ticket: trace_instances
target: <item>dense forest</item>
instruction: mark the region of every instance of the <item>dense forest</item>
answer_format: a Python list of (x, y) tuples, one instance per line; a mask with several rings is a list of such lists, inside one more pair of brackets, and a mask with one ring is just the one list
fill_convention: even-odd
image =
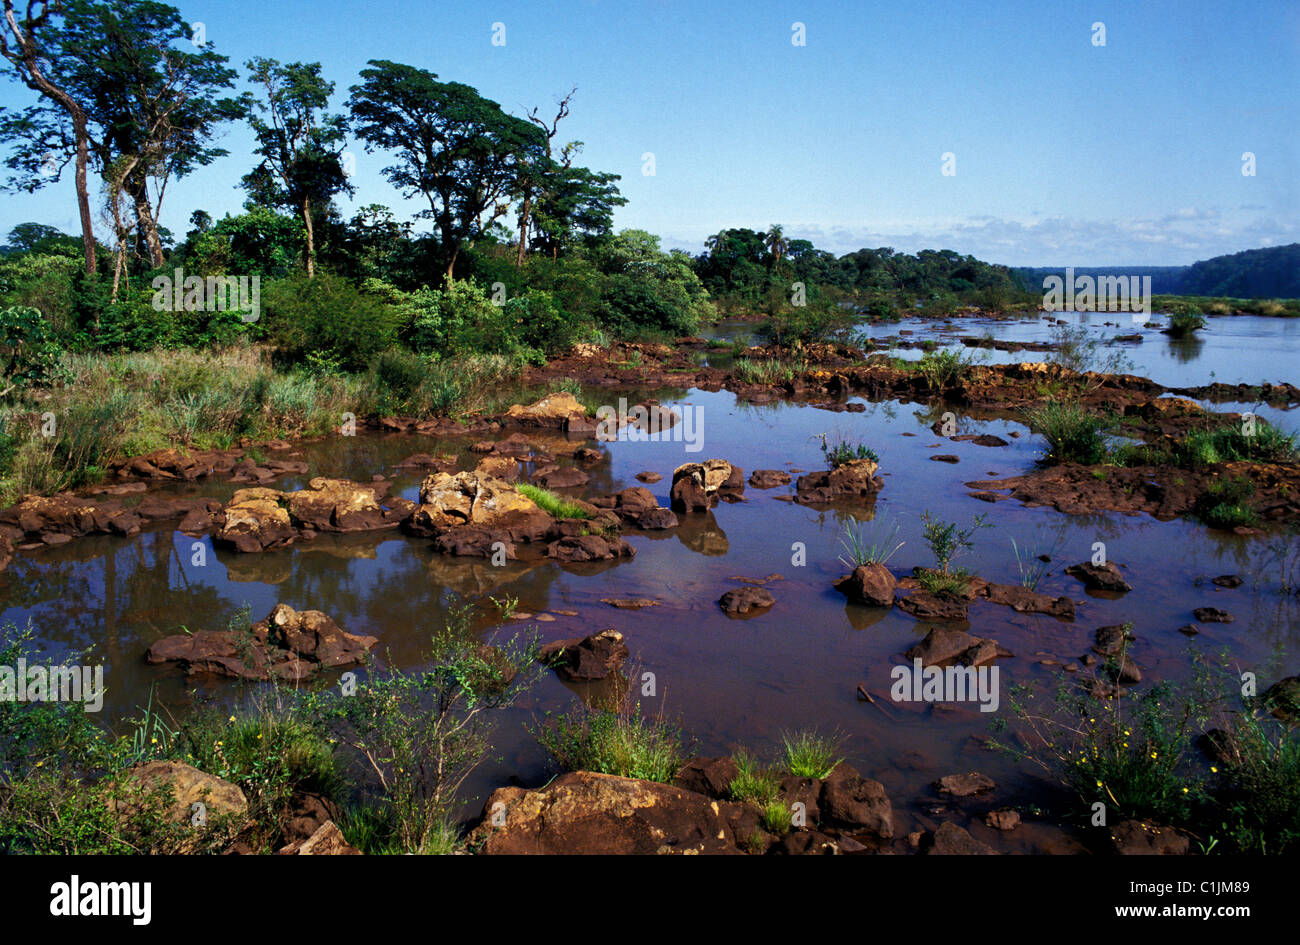
[[(1152, 276), (1152, 292), (1158, 294), (1245, 299), (1300, 299), (1300, 243), (1287, 245), (1250, 250), (1200, 261), (1187, 267), (1074, 267), (1075, 275), (1106, 276)], [(1063, 273), (1064, 267), (1018, 267), (1013, 272), (1028, 290), (1041, 286), (1045, 276)]]

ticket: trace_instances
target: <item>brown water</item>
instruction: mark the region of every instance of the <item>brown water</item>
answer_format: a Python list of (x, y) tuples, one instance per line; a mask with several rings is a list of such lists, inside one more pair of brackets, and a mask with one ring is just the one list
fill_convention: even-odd
[[(1011, 441), (1004, 449), (943, 440), (929, 431), (935, 415), (924, 406), (891, 402), (868, 404), (864, 413), (837, 413), (797, 405), (744, 406), (728, 393), (666, 391), (663, 402), (702, 408), (704, 449), (688, 454), (680, 442), (619, 442), (601, 445), (608, 455), (579, 494), (596, 495), (636, 485), (635, 473), (652, 469), (665, 477), (650, 488), (666, 506), (672, 469), (683, 462), (718, 456), (745, 468), (820, 469), (819, 433), (843, 434), (878, 450), (885, 486), (875, 505), (816, 510), (777, 499), (792, 489), (746, 490), (744, 503), (723, 504), (706, 516), (685, 516), (681, 529), (630, 536), (638, 555), (617, 565), (566, 567), (543, 561), (494, 568), (482, 559), (452, 559), (432, 552), (428, 541), (391, 532), (320, 539), (292, 549), (250, 556), (214, 550), (205, 538), (206, 567), (191, 564), (194, 539), (163, 527), (132, 538), (92, 538), (18, 557), (0, 579), (1, 620), (31, 624), (52, 655), (93, 645), (106, 665), (108, 719), (132, 713), (151, 693), (182, 713), (189, 686), (174, 668), (148, 667), (142, 658), (150, 643), (181, 628), (220, 628), (244, 606), (258, 620), (278, 602), (327, 612), (350, 632), (377, 635), (381, 660), (402, 666), (418, 665), (425, 642), (458, 598), (478, 601), (477, 626), (486, 635), (521, 632), (535, 625), (544, 640), (584, 635), (612, 625), (624, 633), (638, 668), (655, 673), (659, 696), (641, 701), (644, 710), (678, 718), (707, 754), (725, 753), (742, 744), (762, 752), (775, 749), (782, 730), (813, 728), (841, 733), (847, 761), (885, 784), (896, 807), (919, 818), (936, 801), (929, 783), (947, 773), (980, 769), (999, 782), (999, 800), (1022, 802), (1045, 796), (1034, 773), (981, 746), (995, 715), (1007, 716), (1010, 686), (1033, 681), (1050, 690), (1060, 670), (1038, 660), (1071, 661), (1088, 650), (1096, 627), (1132, 621), (1137, 639), (1130, 652), (1149, 680), (1187, 678), (1189, 647), (1215, 653), (1226, 647), (1264, 682), (1298, 670), (1296, 652), (1297, 605), (1278, 594), (1277, 572), (1260, 566), (1269, 538), (1243, 539), (1188, 522), (1113, 515), (1073, 517), (1008, 501), (990, 505), (969, 497), (963, 482), (1029, 470), (1039, 445), (1013, 421), (961, 419), (962, 432), (994, 432)], [(843, 525), (855, 517), (898, 526), (904, 546), (889, 563), (896, 573), (933, 562), (920, 534), (919, 514), (926, 510), (963, 525), (985, 512), (995, 527), (979, 532), (974, 552), (956, 561), (988, 580), (1019, 583), (1012, 538), (1024, 553), (1053, 550), (1054, 563), (1038, 590), (1083, 602), (1073, 623), (975, 602), (969, 632), (995, 638), (1017, 655), (1000, 662), (1002, 708), (983, 714), (972, 705), (911, 708), (858, 702), (857, 685), (885, 694), (902, 653), (931, 628), (900, 611), (847, 605), (831, 583), (847, 570), (839, 560)], [(476, 813), (488, 791), (512, 778), (538, 785), (551, 773), (524, 723), (571, 704), (575, 692), (549, 674), (519, 706), (500, 716), (494, 756), (479, 770), (466, 792), (467, 814)], [(302, 445), (311, 474), (365, 479), (416, 452), (443, 453), (469, 444), (416, 436), (359, 436)], [(1113, 600), (1090, 596), (1062, 569), (1090, 558), (1096, 541), (1106, 542), (1108, 557), (1124, 566), (1135, 591)], [(757, 619), (730, 620), (715, 603), (736, 577), (774, 574), (785, 578), (769, 586), (778, 603)], [(520, 612), (578, 611), (546, 623), (499, 621), (488, 595), (518, 597)], [(1208, 624), (1190, 641), (1178, 632), (1206, 604), (1231, 610), (1234, 624)], [(648, 597), (661, 605), (632, 613), (600, 603), (602, 597)], [(1224, 572), (1240, 574), (1247, 582), (1236, 590), (1219, 590), (1207, 580)], [(222, 698), (236, 699), (237, 685), (217, 679), (199, 687)], [(398, 476), (394, 492), (415, 498), (419, 475)], [(174, 489), (223, 496), (235, 487), (214, 483)], [(928, 460), (935, 451), (959, 455), (957, 466)], [(806, 566), (791, 563), (796, 541), (806, 546)], [(1033, 845), (1032, 831), (1014, 842)]]

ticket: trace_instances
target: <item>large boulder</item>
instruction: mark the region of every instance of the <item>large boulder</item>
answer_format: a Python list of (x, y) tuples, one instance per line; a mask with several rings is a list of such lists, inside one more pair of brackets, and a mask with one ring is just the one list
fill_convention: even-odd
[(239, 552), (254, 553), (286, 546), (292, 543), (297, 535), (289, 513), (284, 504), (284, 494), (277, 490), (259, 487), (238, 490), (227, 504), (216, 514), (214, 521), (217, 529), (213, 538), (215, 544), (230, 547)]
[(286, 496), (289, 516), (294, 525), (320, 532), (348, 532), (378, 529), (390, 524), (385, 518), (384, 510), (379, 504), (374, 486), (363, 486), (348, 480), (317, 477), (309, 481), (308, 488), (290, 493)]
[(849, 462), (830, 470), (813, 472), (799, 477), (795, 484), (797, 502), (808, 504), (824, 504), (842, 500), (859, 499), (873, 499), (883, 487), (884, 481), (876, 475), (878, 464), (874, 461), (865, 458)]
[(552, 667), (560, 678), (570, 682), (587, 682), (600, 680), (617, 671), (629, 654), (622, 634), (614, 628), (608, 628), (585, 638), (576, 638), (557, 641), (543, 645), (539, 650), (538, 657), (541, 662)]
[[(170, 791), (170, 802), (165, 815), (171, 820), (179, 822), (191, 822), (198, 803), (204, 805), (207, 816), (242, 815), (247, 811), (247, 798), (238, 786), (223, 779), (206, 773), (188, 764), (178, 761), (162, 760), (138, 764), (129, 769), (127, 776), (129, 788), (138, 790), (141, 795), (150, 794), (166, 786)], [(128, 800), (122, 809), (134, 807), (136, 800)]]
[(486, 854), (737, 854), (742, 852), (728, 816), (738, 805), (717, 801), (677, 786), (587, 772), (569, 772), (536, 791), (509, 786), (495, 791), (485, 804), (483, 819), (470, 835), (469, 844)]
[(823, 820), (847, 827), (871, 832), (881, 839), (887, 840), (893, 838), (894, 830), (891, 804), (883, 786), (877, 781), (864, 778), (848, 764), (840, 763), (822, 783), (820, 802), (820, 813)]
[(146, 659), (153, 664), (176, 662), (188, 675), (213, 674), (245, 679), (264, 680), (273, 678), (296, 681), (308, 678), (321, 670), (359, 663), (378, 641), (376, 637), (348, 634), (324, 613), (312, 610), (298, 612), (284, 604), (278, 604), (266, 618), (243, 631), (237, 629), (212, 631), (200, 630), (190, 634), (176, 634), (157, 641), (147, 650)]
[(744, 486), (743, 470), (722, 459), (711, 459), (698, 463), (686, 463), (676, 468), (672, 475), (670, 497), (672, 510), (679, 512), (705, 512), (722, 497), (737, 497), (743, 492)]
[(557, 392), (547, 395), (531, 405), (512, 405), (502, 419), (502, 424), (532, 429), (542, 429), (562, 431), (570, 428), (584, 426), (587, 410), (573, 395), (567, 392)]
[(437, 535), (447, 530), (472, 525), (491, 529), (510, 541), (537, 541), (544, 537), (551, 527), (553, 521), (549, 515), (511, 485), (503, 480), (470, 472), (451, 474), (436, 471), (423, 481), (419, 495), (419, 505), (407, 526), (418, 534)]

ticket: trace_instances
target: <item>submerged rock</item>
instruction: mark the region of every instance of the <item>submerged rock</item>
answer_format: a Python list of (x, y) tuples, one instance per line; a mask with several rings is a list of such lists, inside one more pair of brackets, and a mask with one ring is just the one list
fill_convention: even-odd
[(1125, 580), (1114, 562), (1108, 562), (1103, 565), (1097, 565), (1090, 562), (1085, 562), (1068, 567), (1065, 573), (1082, 581), (1088, 589), (1119, 593), (1124, 593), (1132, 590), (1132, 586)]
[(748, 617), (757, 616), (774, 605), (775, 599), (771, 593), (763, 587), (753, 585), (730, 590), (723, 594), (718, 602), (724, 613), (731, 617)]

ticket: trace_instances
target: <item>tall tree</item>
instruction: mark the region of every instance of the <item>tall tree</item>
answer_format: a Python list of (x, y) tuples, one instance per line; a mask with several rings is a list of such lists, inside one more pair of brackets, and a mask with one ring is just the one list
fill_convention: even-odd
[(436, 75), (420, 68), (374, 59), (361, 73), (362, 83), (351, 88), (350, 106), (358, 134), (365, 140), (367, 153), (380, 148), (394, 153), (396, 161), (382, 172), (408, 198), (423, 194), (429, 206), (418, 215), (434, 220), (447, 280), (453, 279), (455, 263), (463, 246), (470, 245), (509, 210), (511, 200), (519, 194), (525, 169), (544, 159), (547, 145), (542, 130), (529, 122), (506, 114), (498, 105), (465, 84), (439, 82)]
[(607, 235), (612, 231), (614, 207), (627, 204), (627, 200), (620, 195), (616, 183), (621, 176), (572, 165), (572, 158), (581, 150), (582, 142), (575, 141), (565, 145), (559, 164), (552, 167), (546, 178), (534, 211), (534, 216), (541, 243), (550, 250), (552, 258), (578, 241)]
[[(61, 23), (48, 39), (49, 74), (79, 103), (89, 157), (107, 185), (109, 206), (122, 253), (128, 238), (135, 240), (134, 250), (155, 268), (164, 264), (164, 246), (157, 220), (168, 182), (228, 154), (211, 143), (220, 125), (243, 116), (247, 108), (243, 97), (220, 97), (221, 90), (233, 88), (236, 73), (225, 66), (226, 58), (207, 48), (192, 53), (183, 47), (193, 45), (191, 30), (177, 8), (150, 0), (65, 0), (57, 5)], [(23, 187), (33, 190), (50, 181), (46, 156), (81, 148), (76, 119), (52, 102), (46, 102), (0, 124), (0, 137), (19, 142), (20, 152), (8, 161), (11, 168), (28, 172)], [(129, 219), (122, 212), (122, 203), (129, 209)]]
[[(53, 61), (58, 55), (57, 31), (51, 21), (50, 4), (44, 0), (28, 0), (23, 16), (18, 18), (13, 0), (3, 0), (4, 23), (0, 27), (0, 55), (12, 65), (20, 81), (42, 96), (63, 113), (71, 130), (71, 142), (61, 135), (62, 129), (57, 123), (41, 122), (32, 109), (16, 120), (33, 132), (59, 135), (51, 142), (60, 145), (59, 153), (73, 152), (75, 184), (82, 235), (86, 275), (95, 275), (97, 268), (96, 245), (90, 208), (88, 185), (89, 143), (86, 111), (81, 101), (50, 75)], [(26, 155), (38, 173), (49, 169), (49, 150), (39, 150)], [(33, 190), (41, 184), (26, 189)]]
[(781, 225), (773, 224), (765, 235), (764, 244), (773, 257), (773, 270), (779, 268), (782, 257), (789, 248), (789, 243), (784, 236)]
[(259, 102), (261, 113), (249, 117), (259, 143), (255, 153), (263, 157), (261, 162), (242, 182), (257, 204), (287, 207), (301, 216), (306, 231), (305, 264), (309, 278), (316, 274), (316, 247), (313, 213), (325, 210), (337, 193), (353, 193), (342, 159), (347, 127), (346, 116), (325, 112), (335, 85), (321, 77), (321, 63), (291, 63), (283, 66), (273, 59), (259, 58), (248, 62), (253, 81), (262, 87), (266, 100)]
[(540, 117), (538, 108), (534, 107), (528, 114), (528, 120), (541, 129), (546, 139), (546, 160), (524, 167), (521, 172), (522, 197), (518, 217), (519, 234), (516, 263), (517, 267), (521, 266), (527, 249), (529, 229), (533, 202), (538, 191), (545, 187), (546, 178), (551, 173), (553, 166), (552, 142), (558, 132), (558, 123), (568, 116), (572, 99), (576, 92), (576, 85), (568, 94), (558, 101), (556, 115), (549, 123)]

